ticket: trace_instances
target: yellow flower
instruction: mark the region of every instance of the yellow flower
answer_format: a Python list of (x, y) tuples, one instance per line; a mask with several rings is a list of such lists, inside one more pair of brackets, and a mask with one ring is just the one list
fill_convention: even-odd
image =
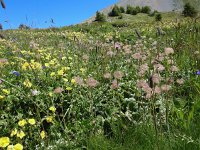
[(17, 134), (17, 129), (15, 127), (14, 131), (13, 129), (10, 136), (12, 137)]
[(83, 73), (84, 73), (86, 69), (82, 68), (79, 70)]
[(41, 131), (40, 135), (42, 139), (44, 139), (46, 135), (44, 130), (42, 131)]
[(61, 76), (64, 75), (64, 71), (63, 70), (59, 70), (58, 72), (57, 70), (57, 74)]
[(7, 95), (11, 94), (10, 93), (10, 91), (6, 89), (3, 89), (2, 92)]
[(55, 72), (51, 72), (50, 76), (52, 77), (55, 76)]
[(9, 145), (7, 148), (7, 150), (23, 150), (23, 145), (22, 145), (18, 143), (17, 144), (13, 146), (14, 145)]
[(23, 86), (30, 87), (28, 88), (32, 87), (32, 83), (27, 79), (26, 79), (23, 84), (25, 85)]
[(45, 63), (45, 67), (49, 67), (50, 66), (49, 63)]
[(14, 150), (23, 150), (23, 145), (22, 145), (18, 143), (15, 145), (14, 146)]
[(68, 82), (68, 79), (64, 78), (62, 79), (66, 82)]
[(73, 89), (71, 87), (67, 87), (66, 90), (71, 91)]
[(53, 112), (57, 111), (55, 110), (57, 109), (53, 106), (52, 106), (48, 109), (51, 110)]
[(24, 119), (20, 121), (19, 120), (18, 124), (21, 128), (22, 127), (26, 125), (27, 123), (25, 119)]
[(28, 70), (26, 69), (30, 66), (29, 63), (25, 62), (22, 66), (23, 71), (24, 70)]
[(35, 119), (28, 119), (28, 123), (32, 125), (34, 125), (36, 123)]
[(5, 98), (5, 96), (0, 95), (0, 100)]
[(62, 57), (62, 60), (66, 60), (66, 57)]
[(1, 137), (0, 140), (0, 148), (4, 148), (8, 146), (10, 142), (10, 139), (7, 137)]
[(18, 136), (21, 140), (25, 135), (26, 134), (22, 131), (21, 131), (17, 133), (17, 138)]
[(77, 83), (76, 82), (75, 79), (72, 79), (71, 82), (73, 84)]
[(46, 120), (48, 123), (53, 122), (53, 117), (52, 116), (48, 116), (47, 115)]
[(51, 92), (50, 91), (48, 95), (51, 97), (53, 96), (53, 93)]

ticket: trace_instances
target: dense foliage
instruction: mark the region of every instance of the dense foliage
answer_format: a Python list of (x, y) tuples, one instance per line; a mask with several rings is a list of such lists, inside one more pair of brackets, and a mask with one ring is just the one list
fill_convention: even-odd
[(186, 3), (184, 6), (183, 15), (186, 17), (195, 17), (197, 14), (197, 12), (194, 7), (189, 4), (191, 3)]
[(106, 18), (104, 14), (99, 12), (98, 10), (96, 13), (95, 21), (100, 22), (106, 22)]

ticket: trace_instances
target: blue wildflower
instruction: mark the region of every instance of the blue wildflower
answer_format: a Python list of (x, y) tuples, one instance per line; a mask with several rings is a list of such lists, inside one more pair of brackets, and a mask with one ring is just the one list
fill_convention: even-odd
[(11, 74), (18, 76), (20, 76), (20, 73), (16, 71), (12, 71)]
[(196, 75), (200, 75), (200, 71), (199, 69), (196, 73)]

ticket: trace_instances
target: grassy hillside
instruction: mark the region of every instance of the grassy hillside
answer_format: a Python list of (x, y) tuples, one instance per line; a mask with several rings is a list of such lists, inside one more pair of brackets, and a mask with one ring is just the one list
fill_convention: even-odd
[[(195, 22), (189, 18), (183, 18), (178, 14), (164, 13), (162, 22), (155, 22), (153, 18), (143, 14), (135, 16), (125, 15), (124, 20), (113, 18), (112, 22), (84, 24), (60, 28), (53, 28), (42, 30), (9, 30), (1, 32), (0, 49), (0, 149), (23, 149), (48, 149), (63, 150), (67, 149), (116, 150), (153, 150), (157, 149), (170, 150), (176, 149), (195, 150), (200, 149), (200, 102), (199, 98), (200, 90), (200, 54), (200, 21)], [(162, 35), (158, 35), (157, 28), (161, 29)], [(135, 32), (135, 28), (140, 33), (140, 38)]]

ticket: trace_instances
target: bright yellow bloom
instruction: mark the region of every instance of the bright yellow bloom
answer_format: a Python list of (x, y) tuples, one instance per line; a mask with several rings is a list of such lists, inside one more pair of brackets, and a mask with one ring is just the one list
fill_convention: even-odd
[(66, 60), (66, 57), (62, 57), (62, 60)]
[(47, 115), (46, 120), (48, 123), (53, 122), (53, 117), (52, 116), (48, 116)]
[(49, 63), (45, 63), (45, 67), (49, 67), (50, 66)]
[(23, 150), (23, 145), (22, 145), (18, 143), (15, 145), (14, 146), (14, 150)]
[(55, 72), (53, 72), (49, 75), (52, 77), (55, 76)]
[(21, 131), (17, 133), (17, 138), (18, 136), (21, 140), (25, 135), (26, 134), (22, 131)]
[(64, 75), (64, 71), (63, 70), (59, 70), (58, 72), (57, 70), (57, 74), (61, 76)]
[(50, 91), (48, 95), (51, 97), (53, 96), (53, 93), (51, 92)]
[(71, 82), (73, 84), (77, 83), (76, 82), (75, 79), (72, 79)]
[(34, 125), (36, 123), (35, 119), (28, 119), (28, 123), (32, 125)]
[(27, 70), (28, 67), (30, 67), (29, 63), (25, 62), (22, 66), (23, 71), (24, 70)]
[(10, 91), (6, 89), (3, 89), (2, 92), (7, 95), (11, 94), (10, 93)]
[(66, 90), (71, 91), (73, 89), (71, 87), (67, 87)]
[(41, 131), (40, 135), (42, 139), (44, 139), (46, 135), (44, 130), (42, 131)]
[(8, 146), (10, 142), (10, 139), (7, 137), (1, 137), (0, 140), (0, 148), (4, 148)]
[(13, 146), (14, 145), (9, 145), (7, 148), (7, 150), (23, 150), (23, 145), (22, 145), (18, 143), (17, 144)]
[(26, 79), (23, 84), (25, 85), (23, 86), (30, 87), (28, 88), (32, 87), (32, 83), (27, 79)]
[(17, 129), (15, 127), (14, 131), (13, 129), (10, 136), (12, 137), (17, 134)]
[(83, 73), (84, 73), (86, 69), (82, 68), (79, 70)]
[(57, 111), (55, 110), (57, 109), (53, 106), (52, 106), (48, 109), (51, 110), (53, 112)]
[(18, 124), (21, 128), (22, 127), (26, 125), (27, 123), (25, 119), (24, 119), (20, 121), (19, 120)]
[(66, 82), (68, 82), (68, 79), (64, 78), (62, 79)]
[(0, 100), (5, 98), (5, 96), (0, 95)]

